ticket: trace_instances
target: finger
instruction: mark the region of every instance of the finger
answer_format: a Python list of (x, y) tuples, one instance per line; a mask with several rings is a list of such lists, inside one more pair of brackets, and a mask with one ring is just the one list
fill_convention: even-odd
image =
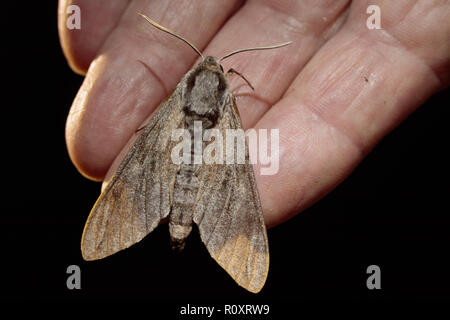
[[(90, 64), (110, 32), (112, 31), (119, 20), (122, 13), (128, 4), (130, 0), (109, 1), (111, 0), (59, 0), (58, 9), (58, 28), (61, 46), (65, 56), (72, 70), (80, 74), (85, 74)], [(68, 29), (67, 22), (74, 13), (69, 7), (75, 5), (80, 8), (80, 29)]]
[[(255, 127), (268, 128), (280, 128), (280, 167), (277, 176), (256, 176), (260, 189), (263, 209), (268, 226), (273, 226), (293, 216), (322, 197), (347, 176), (377, 142), (426, 99), (444, 85), (442, 79), (443, 70), (448, 68), (449, 56), (448, 43), (444, 40), (450, 29), (445, 16), (449, 6), (436, 3), (433, 7), (427, 1), (418, 1), (412, 6), (391, 1), (379, 2), (383, 16), (383, 30), (370, 30), (366, 28), (366, 9), (370, 2), (359, 1), (353, 3), (348, 22), (313, 58), (295, 80), (281, 101), (264, 115)], [(421, 41), (414, 43), (409, 41), (413, 36)], [(441, 30), (435, 30), (435, 24), (440, 26)]]
[(85, 80), (76, 97), (68, 117), (66, 128), (66, 139), (70, 157), (81, 173), (93, 179), (102, 179), (113, 161), (128, 140), (157, 106), (168, 94), (197, 57), (196, 53), (184, 43), (150, 26), (137, 12), (143, 12), (165, 27), (177, 31), (201, 49), (205, 46), (240, 2), (236, 1), (224, 1), (220, 7), (210, 1), (204, 0), (184, 2), (174, 0), (168, 1), (153, 1), (135, 0), (130, 3), (116, 27), (107, 39), (90, 68)]
[(277, 44), (289, 41), (294, 41), (289, 46), (265, 51), (255, 51), (237, 54), (222, 62), (226, 70), (231, 67), (244, 75), (255, 88), (254, 92), (238, 77), (230, 77), (231, 88), (237, 97), (237, 103), (241, 116), (244, 128), (252, 127), (273, 104), (278, 101), (295, 77), (305, 64), (324, 42), (336, 32), (344, 20), (349, 0), (329, 1), (306, 1), (252, 0), (246, 2), (244, 6), (230, 19), (208, 46), (206, 52), (219, 56), (224, 55), (233, 50), (251, 47)]

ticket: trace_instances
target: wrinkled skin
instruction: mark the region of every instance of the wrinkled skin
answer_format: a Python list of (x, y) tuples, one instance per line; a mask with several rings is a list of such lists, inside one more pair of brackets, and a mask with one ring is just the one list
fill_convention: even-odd
[[(152, 27), (135, 12), (140, 11), (164, 26), (181, 34), (197, 46), (204, 54), (219, 57), (233, 50), (254, 46), (271, 45), (292, 40), (292, 45), (281, 49), (243, 53), (223, 61), (224, 70), (232, 67), (242, 73), (256, 87), (254, 92), (239, 77), (231, 76), (230, 81), (245, 128), (280, 128), (280, 169), (277, 175), (261, 176), (256, 164), (255, 173), (265, 220), (268, 227), (281, 223), (312, 204), (345, 179), (375, 144), (434, 93), (449, 86), (450, 30), (450, 2), (445, 0), (397, 1), (375, 1), (381, 8), (381, 30), (368, 30), (366, 8), (374, 1), (320, 0), (291, 1), (281, 0), (221, 1), (219, 7), (216, 1), (202, 0), (190, 1), (112, 0), (59, 0), (59, 33), (64, 54), (73, 70), (87, 76), (76, 97), (67, 120), (66, 133), (67, 146), (73, 163), (84, 176), (96, 180), (109, 180), (135, 139), (135, 131), (147, 121), (154, 110), (198, 59), (196, 53), (181, 41)], [(81, 31), (65, 29), (66, 8), (70, 3), (81, 6)]]

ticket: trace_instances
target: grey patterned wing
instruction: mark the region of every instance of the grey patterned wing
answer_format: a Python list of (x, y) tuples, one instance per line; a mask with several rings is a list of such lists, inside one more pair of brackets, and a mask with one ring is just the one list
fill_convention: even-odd
[(88, 218), (83, 232), (81, 244), (82, 255), (85, 260), (95, 260), (109, 256), (138, 242), (155, 228), (161, 220), (169, 214), (171, 200), (170, 196), (178, 166), (171, 161), (171, 152), (174, 142), (171, 141), (171, 134), (173, 130), (178, 128), (183, 121), (179, 96), (182, 92), (178, 87), (172, 95), (164, 102), (160, 106), (150, 121), (142, 130), (141, 134), (96, 202)]
[[(267, 277), (269, 265), (269, 253), (267, 236), (252, 166), (248, 160), (248, 149), (246, 144), (246, 164), (226, 164), (203, 165), (201, 183), (194, 212), (194, 221), (198, 226), (202, 240), (206, 246), (210, 254), (231, 276), (239, 285), (254, 293), (259, 292), (263, 286)], [(218, 127), (223, 135), (225, 129), (241, 129), (240, 119), (234, 104), (227, 109)]]

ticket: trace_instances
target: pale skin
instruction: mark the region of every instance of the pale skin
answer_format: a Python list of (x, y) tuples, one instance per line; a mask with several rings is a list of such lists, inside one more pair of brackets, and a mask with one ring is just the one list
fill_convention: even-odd
[[(168, 0), (162, 1), (140, 0), (59, 0), (59, 32), (62, 47), (71, 69), (87, 76), (74, 101), (67, 120), (66, 138), (69, 154), (77, 169), (85, 176), (93, 180), (108, 181), (136, 137), (136, 130), (142, 127), (162, 100), (168, 96), (181, 78), (199, 58), (193, 50), (181, 41), (150, 26), (137, 12), (142, 12), (160, 24), (187, 38), (206, 55), (219, 57), (237, 49), (294, 41), (290, 46), (273, 50), (242, 53), (223, 61), (224, 69), (234, 68), (245, 76), (256, 89), (251, 90), (239, 76), (229, 76), (231, 88), (236, 97), (244, 128), (278, 128), (280, 132), (280, 166), (277, 175), (260, 176), (257, 164), (254, 168), (266, 225), (272, 227), (294, 216), (321, 198), (347, 177), (363, 158), (381, 139), (433, 94), (449, 86), (450, 40), (450, 1), (426, 0), (370, 1), (326, 0), (293, 1), (279, 0), (219, 1), (200, 0), (190, 1)], [(66, 7), (72, 3), (81, 7), (81, 30), (68, 30)], [(377, 4), (381, 10), (381, 30), (369, 30), (366, 26), (367, 6)]]

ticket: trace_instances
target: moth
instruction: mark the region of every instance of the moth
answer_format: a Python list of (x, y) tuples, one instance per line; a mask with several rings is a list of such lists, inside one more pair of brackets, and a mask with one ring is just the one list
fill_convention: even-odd
[[(267, 47), (249, 48), (232, 52), (219, 60), (211, 56), (204, 57), (197, 48), (184, 38), (158, 24), (143, 14), (138, 13), (153, 26), (182, 40), (194, 49), (203, 58), (199, 64), (186, 73), (171, 95), (160, 105), (148, 124), (140, 130), (138, 138), (99, 197), (90, 213), (83, 231), (81, 246), (82, 255), (85, 260), (93, 260), (105, 258), (138, 242), (151, 232), (164, 219), (168, 217), (171, 243), (173, 249), (181, 251), (194, 223), (197, 225), (202, 240), (210, 254), (229, 274), (238, 284), (251, 292), (258, 293), (265, 283), (269, 266), (269, 253), (267, 235), (252, 166), (249, 162), (248, 148), (245, 144), (245, 164), (205, 164), (185, 163), (177, 164), (172, 161), (171, 152), (177, 142), (171, 139), (172, 130), (183, 128), (189, 131), (193, 138), (194, 122), (200, 122), (203, 128), (215, 128), (222, 132), (228, 129), (241, 129), (242, 125), (234, 97), (230, 91), (227, 78), (232, 72), (238, 74), (248, 82), (241, 74), (232, 69), (225, 74), (220, 61), (236, 53), (245, 51), (277, 48), (290, 43)], [(190, 156), (196, 156), (194, 147)]]

